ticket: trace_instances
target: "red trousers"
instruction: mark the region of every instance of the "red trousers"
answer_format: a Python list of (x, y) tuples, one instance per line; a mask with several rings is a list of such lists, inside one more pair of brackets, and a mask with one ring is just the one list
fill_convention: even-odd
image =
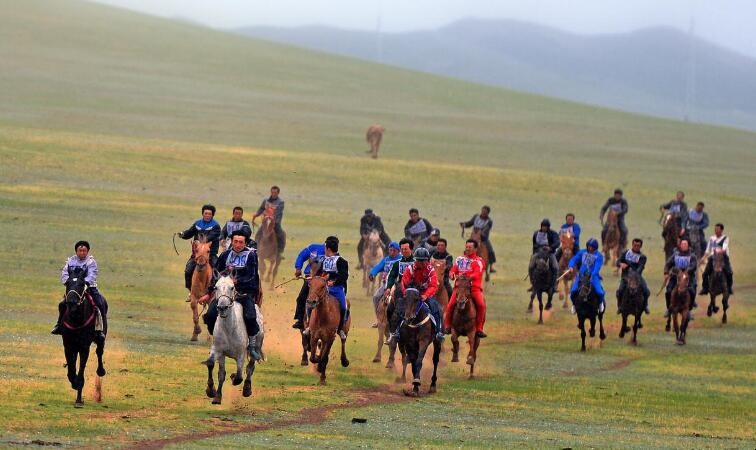
[[(485, 300), (482, 291), (474, 288), (471, 292), (472, 299), (476, 307), (476, 331), (483, 331), (483, 327), (485, 322), (486, 308)], [(452, 294), (451, 298), (446, 308), (444, 316), (444, 328), (451, 328), (452, 313), (455, 307), (457, 291), (455, 289)]]

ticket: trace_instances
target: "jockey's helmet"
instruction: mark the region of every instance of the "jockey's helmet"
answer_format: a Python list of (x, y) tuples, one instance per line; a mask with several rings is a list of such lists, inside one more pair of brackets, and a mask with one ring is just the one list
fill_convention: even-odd
[(414, 253), (413, 258), (414, 256), (415, 261), (426, 261), (430, 260), (430, 255), (429, 251), (425, 248), (424, 247), (420, 247), (415, 250)]

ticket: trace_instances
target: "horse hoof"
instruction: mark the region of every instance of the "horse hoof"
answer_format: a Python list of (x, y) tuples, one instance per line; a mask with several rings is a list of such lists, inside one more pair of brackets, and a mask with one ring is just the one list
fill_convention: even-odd
[(395, 366), (394, 362), (395, 361), (391, 360), (389, 361), (388, 361), (385, 367), (385, 368), (389, 369), (393, 369)]
[(404, 388), (403, 391), (404, 395), (410, 397), (417, 397), (419, 396), (419, 392), (418, 392), (413, 389), (408, 389)]
[(626, 333), (632, 330), (631, 329), (629, 326), (627, 326), (623, 328), (623, 332)]
[(547, 303), (546, 307), (545, 305), (545, 310), (547, 310), (547, 311), (552, 309), (552, 305), (549, 303)]
[(381, 362), (381, 358), (377, 356), (372, 360), (373, 363), (377, 363)]
[(341, 360), (341, 363), (342, 367), (348, 367), (350, 363), (348, 359), (345, 358)]
[(537, 322), (539, 325), (544, 323), (543, 319), (541, 318), (540, 317), (538, 322)]
[(634, 341), (631, 341), (631, 345), (636, 346), (638, 345), (636, 340), (632, 340)]
[(586, 348), (587, 347), (583, 346), (580, 351), (582, 352), (586, 352)]
[(710, 317), (712, 316), (713, 312), (711, 308), (710, 307), (707, 311), (707, 316)]
[(74, 407), (77, 408), (82, 408), (84, 407), (84, 403), (82, 402), (75, 402)]
[(198, 341), (198, 339), (197, 335), (193, 335), (190, 340), (190, 341), (194, 342)]
[(250, 397), (252, 394), (252, 386), (250, 381), (246, 381), (243, 387), (243, 392), (242, 390), (243, 397)]
[(471, 356), (469, 356), (466, 361), (466, 364), (470, 365), (474, 365), (475, 361), (473, 357)]
[(212, 404), (216, 404), (218, 405), (222, 403), (222, 397), (218, 396), (217, 396), (212, 400)]
[(676, 344), (681, 346), (685, 344), (685, 342), (681, 340), (678, 340), (677, 339)]
[(726, 324), (727, 322), (727, 317), (725, 316), (723, 316), (722, 320), (722, 324)]
[(217, 393), (214, 387), (210, 386), (209, 385), (206, 389), (206, 394), (208, 398), (212, 398), (216, 397)]
[(592, 338), (595, 337), (595, 330), (590, 330), (589, 332), (589, 336)]
[(624, 331), (620, 331), (619, 336), (620, 339), (623, 339), (625, 335), (625, 331), (623, 330)]
[(606, 339), (606, 334), (603, 332), (601, 332), (599, 336), (601, 341)]
[(671, 328), (670, 325), (666, 325), (665, 327), (665, 331), (668, 332), (669, 332)]
[(531, 306), (527, 308), (526, 313), (528, 313), (529, 314), (533, 312), (533, 307)]
[(308, 366), (308, 360), (306, 357), (301, 360), (301, 366)]
[(320, 379), (319, 383), (321, 386), (325, 386), (327, 384), (325, 379)]
[(459, 359), (457, 355), (454, 355), (451, 360), (451, 362), (459, 362)]
[(103, 368), (98, 368), (96, 372), (96, 374), (100, 377), (104, 377), (106, 374), (106, 370)]
[(716, 305), (713, 309), (714, 314), (717, 314), (720, 310), (721, 309), (717, 306)]
[(230, 377), (233, 386), (237, 386), (242, 383), (243, 380), (240, 376), (238, 379), (236, 378), (232, 375)]
[(431, 386), (429, 389), (428, 393), (431, 394), (433, 394), (437, 392), (437, 390), (436, 386)]

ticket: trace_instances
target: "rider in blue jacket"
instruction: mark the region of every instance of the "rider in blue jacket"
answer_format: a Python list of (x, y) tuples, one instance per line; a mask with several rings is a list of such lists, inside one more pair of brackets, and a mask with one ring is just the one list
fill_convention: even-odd
[[(307, 263), (304, 269), (304, 275), (307, 276), (311, 274), (311, 265), (325, 255), (325, 244), (321, 243), (312, 243), (300, 251), (295, 261), (294, 267), (296, 277), (301, 277), (303, 273), (303, 266)], [(307, 296), (309, 295), (309, 285), (307, 280), (305, 279), (296, 300), (296, 306), (294, 318), (295, 321), (291, 328), (304, 330), (304, 315)]]
[(593, 237), (586, 242), (586, 249), (580, 250), (576, 255), (572, 257), (569, 263), (569, 269), (574, 272), (579, 272), (572, 285), (570, 295), (573, 305), (571, 310), (574, 315), (575, 309), (574, 304), (576, 295), (578, 291), (580, 283), (580, 279), (585, 276), (590, 276), (594, 292), (599, 296), (599, 312), (603, 312), (605, 307), (605, 292), (601, 284), (601, 280), (600, 271), (603, 265), (603, 255), (598, 251), (598, 241)]

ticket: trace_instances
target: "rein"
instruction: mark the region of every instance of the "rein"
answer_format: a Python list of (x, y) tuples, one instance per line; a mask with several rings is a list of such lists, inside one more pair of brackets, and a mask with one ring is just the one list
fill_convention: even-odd
[(72, 331), (80, 330), (90, 325), (94, 320), (96, 316), (96, 310), (93, 299), (85, 294), (87, 294), (86, 289), (80, 294), (74, 290), (69, 290), (66, 294), (66, 299), (69, 294), (73, 292), (80, 300), (76, 302), (76, 306), (80, 306), (84, 301), (85, 299), (90, 300), (90, 303), (93, 307), (91, 312), (88, 318), (82, 325), (76, 326), (71, 325), (66, 318), (71, 318), (67, 310), (64, 317), (63, 324), (66, 328)]

